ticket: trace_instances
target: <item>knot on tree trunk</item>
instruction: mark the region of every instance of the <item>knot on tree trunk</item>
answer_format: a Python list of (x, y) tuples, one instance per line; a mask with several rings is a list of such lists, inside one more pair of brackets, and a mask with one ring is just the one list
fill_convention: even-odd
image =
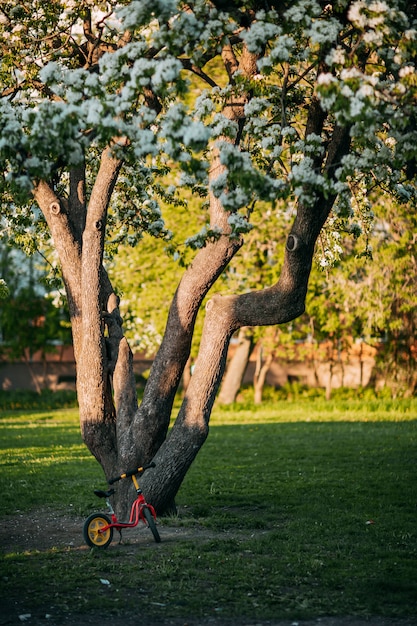
[(286, 245), (287, 251), (291, 252), (295, 251), (299, 246), (300, 245), (300, 241), (298, 236), (294, 234), (290, 234), (287, 239)]
[(53, 201), (49, 206), (50, 213), (53, 215), (58, 215), (61, 211), (61, 206), (59, 202)]

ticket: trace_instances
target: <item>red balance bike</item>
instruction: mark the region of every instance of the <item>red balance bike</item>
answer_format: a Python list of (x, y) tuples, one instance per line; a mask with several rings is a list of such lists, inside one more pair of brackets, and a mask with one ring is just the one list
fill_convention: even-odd
[(158, 530), (155, 523), (156, 519), (156, 513), (154, 507), (146, 502), (145, 498), (138, 484), (137, 475), (142, 473), (149, 468), (155, 467), (155, 462), (150, 464), (128, 471), (108, 481), (109, 485), (113, 484), (122, 479), (130, 477), (134, 484), (137, 495), (136, 499), (132, 503), (129, 521), (124, 522), (119, 521), (110, 503), (109, 499), (116, 491), (112, 488), (107, 491), (95, 490), (94, 493), (101, 498), (105, 498), (108, 509), (108, 514), (100, 513), (93, 513), (85, 520), (83, 531), (84, 538), (89, 547), (107, 548), (112, 541), (114, 528), (118, 530), (120, 534), (120, 541), (122, 529), (136, 527), (140, 520), (149, 527), (156, 542), (161, 542)]

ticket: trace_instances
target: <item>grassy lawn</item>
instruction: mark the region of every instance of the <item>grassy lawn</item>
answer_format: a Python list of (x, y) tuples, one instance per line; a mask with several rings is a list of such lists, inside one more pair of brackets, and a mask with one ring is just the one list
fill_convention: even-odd
[[(161, 545), (148, 538), (143, 543), (109, 547), (105, 552), (69, 548), (12, 552), (2, 547), (2, 595), (19, 600), (38, 614), (53, 605), (49, 612), (65, 614), (77, 607), (77, 612), (107, 611), (114, 615), (127, 614), (139, 605), (147, 618), (204, 617), (217, 616), (253, 619), (298, 619), (331, 615), (417, 617), (417, 400), (337, 400), (328, 402), (318, 400), (282, 401), (256, 408), (214, 410), (209, 438), (187, 476), (177, 498), (179, 516), (160, 521)], [(98, 507), (91, 489), (104, 486), (102, 471), (80, 440), (76, 409), (3, 413), (0, 422), (0, 482), (3, 525), (17, 511), (29, 513), (42, 508), (76, 516), (86, 516)], [(164, 526), (196, 530), (195, 538), (164, 541)], [(99, 579), (111, 581), (106, 589)]]

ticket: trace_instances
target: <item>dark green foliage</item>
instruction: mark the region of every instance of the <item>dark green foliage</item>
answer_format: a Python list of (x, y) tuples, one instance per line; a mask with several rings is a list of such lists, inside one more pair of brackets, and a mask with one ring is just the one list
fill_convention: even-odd
[(23, 410), (29, 411), (32, 410), (42, 410), (74, 407), (77, 403), (75, 391), (68, 390), (52, 391), (48, 389), (44, 389), (40, 393), (29, 390), (14, 390), (8, 391), (0, 390), (0, 411)]

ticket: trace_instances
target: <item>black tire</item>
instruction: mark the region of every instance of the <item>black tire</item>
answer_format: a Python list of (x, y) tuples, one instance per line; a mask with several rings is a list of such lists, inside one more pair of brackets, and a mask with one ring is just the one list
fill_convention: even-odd
[(92, 513), (86, 520), (84, 524), (83, 531), (84, 540), (90, 547), (107, 548), (113, 540), (113, 528), (109, 528), (103, 533), (99, 533), (100, 529), (111, 523), (111, 519), (106, 514), (98, 513)]
[(147, 506), (143, 506), (143, 514), (147, 524), (151, 531), (154, 537), (155, 541), (155, 542), (159, 543), (161, 540), (160, 536), (155, 523), (155, 520), (150, 510)]

